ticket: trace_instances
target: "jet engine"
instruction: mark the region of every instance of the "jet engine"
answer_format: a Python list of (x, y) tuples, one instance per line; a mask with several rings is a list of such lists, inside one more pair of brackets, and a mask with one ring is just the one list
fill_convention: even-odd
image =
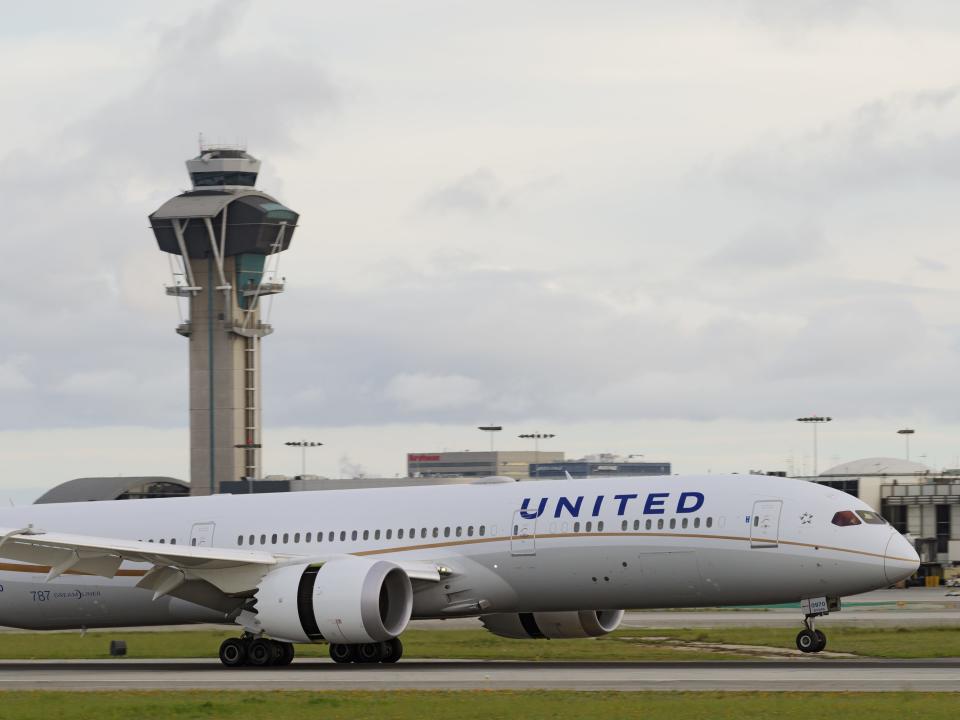
[(501, 613), (481, 616), (480, 620), (487, 630), (498, 636), (517, 639), (544, 638), (552, 639), (598, 637), (614, 631), (620, 624), (624, 614), (624, 610), (580, 611), (519, 613)]
[(379, 642), (394, 638), (404, 630), (411, 617), (413, 596), (410, 579), (402, 568), (387, 561), (348, 556), (320, 563), (301, 564), (282, 567), (268, 573), (259, 584), (256, 595), (256, 624), (259, 630), (276, 639), (302, 643), (323, 640), (333, 643), (351, 644)]

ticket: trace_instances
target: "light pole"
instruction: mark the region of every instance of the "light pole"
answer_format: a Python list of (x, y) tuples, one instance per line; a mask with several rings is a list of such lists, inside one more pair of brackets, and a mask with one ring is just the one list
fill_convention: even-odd
[(286, 446), (301, 448), (301, 463), (302, 469), (301, 474), (301, 478), (304, 478), (306, 474), (306, 451), (308, 447), (318, 447), (324, 444), (321, 442), (311, 442), (305, 441), (295, 441), (285, 442)]
[(797, 417), (797, 422), (807, 423), (813, 425), (813, 464), (814, 468), (813, 475), (818, 476), (818, 448), (817, 425), (832, 421), (832, 417), (818, 416)]
[(542, 433), (527, 433), (518, 435), (519, 438), (526, 439), (534, 439), (535, 443), (535, 464), (537, 464), (537, 477), (539, 478), (540, 474), (539, 459), (539, 441), (542, 439), (550, 439), (556, 437), (556, 434)]
[(915, 434), (915, 430), (908, 428), (904, 428), (897, 431), (897, 433), (904, 436), (906, 448), (906, 460), (909, 461), (910, 459), (910, 436)]
[(502, 431), (502, 426), (494, 425), (486, 425), (484, 426), (478, 426), (479, 430), (489, 433), (490, 439), (490, 451), (493, 452), (494, 450), (494, 438), (496, 432)]

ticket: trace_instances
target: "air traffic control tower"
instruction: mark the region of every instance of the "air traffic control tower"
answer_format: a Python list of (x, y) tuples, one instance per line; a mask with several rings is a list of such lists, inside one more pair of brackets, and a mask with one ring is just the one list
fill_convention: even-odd
[(198, 156), (186, 162), (193, 188), (165, 203), (148, 217), (160, 249), (170, 255), (173, 283), (166, 288), (167, 294), (187, 301), (187, 313), (176, 331), (189, 339), (189, 390), (191, 477), (192, 495), (218, 493), (221, 481), (260, 477), (261, 415), (261, 339), (272, 332), (271, 326), (261, 320), (261, 299), (282, 292), (284, 285), (277, 273), (280, 252), (289, 248), (299, 215), (254, 187), (261, 163), (241, 147), (201, 144)]

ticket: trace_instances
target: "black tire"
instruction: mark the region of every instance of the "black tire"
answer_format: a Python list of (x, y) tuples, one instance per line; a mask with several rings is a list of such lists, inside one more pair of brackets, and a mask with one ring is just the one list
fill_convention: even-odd
[(280, 659), (275, 663), (279, 666), (287, 666), (291, 664), (295, 656), (295, 651), (293, 643), (281, 642), (277, 643), (280, 649)]
[(797, 634), (796, 641), (797, 648), (804, 653), (814, 652), (817, 644), (817, 639), (815, 633), (809, 629), (804, 629)]
[(363, 643), (356, 646), (356, 653), (355, 662), (365, 664), (379, 663), (382, 658), (382, 652), (381, 643)]
[(381, 663), (390, 664), (395, 663), (403, 656), (403, 646), (400, 638), (395, 638), (381, 643)]
[(272, 664), (276, 652), (273, 641), (263, 638), (256, 638), (250, 642), (247, 651), (247, 661), (249, 665), (257, 667), (264, 667)]
[(354, 646), (345, 644), (331, 643), (329, 649), (330, 656), (333, 661), (340, 664), (345, 664), (354, 662), (355, 658)]
[(221, 645), (219, 651), (219, 657), (222, 663), (227, 667), (239, 667), (245, 665), (247, 661), (247, 648), (245, 643), (239, 639), (235, 638), (231, 638), (224, 641)]
[(814, 633), (816, 637), (817, 643), (815, 648), (811, 651), (817, 653), (823, 651), (825, 648), (827, 643), (827, 639), (824, 633), (819, 630), (815, 630)]

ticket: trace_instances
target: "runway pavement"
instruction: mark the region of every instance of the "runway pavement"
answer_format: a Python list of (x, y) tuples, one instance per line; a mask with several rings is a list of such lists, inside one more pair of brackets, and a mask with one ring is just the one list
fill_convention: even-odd
[(288, 689), (321, 690), (361, 689), (365, 690), (564, 689), (583, 691), (638, 691), (657, 690), (688, 691), (726, 690), (763, 691), (960, 691), (960, 660), (833, 660), (807, 658), (784, 661), (696, 662), (692, 663), (443, 661), (404, 661), (392, 666), (337, 665), (327, 660), (299, 660), (287, 668), (254, 668), (226, 669), (214, 660), (0, 661), (0, 690), (178, 690), (197, 689), (270, 690)]

